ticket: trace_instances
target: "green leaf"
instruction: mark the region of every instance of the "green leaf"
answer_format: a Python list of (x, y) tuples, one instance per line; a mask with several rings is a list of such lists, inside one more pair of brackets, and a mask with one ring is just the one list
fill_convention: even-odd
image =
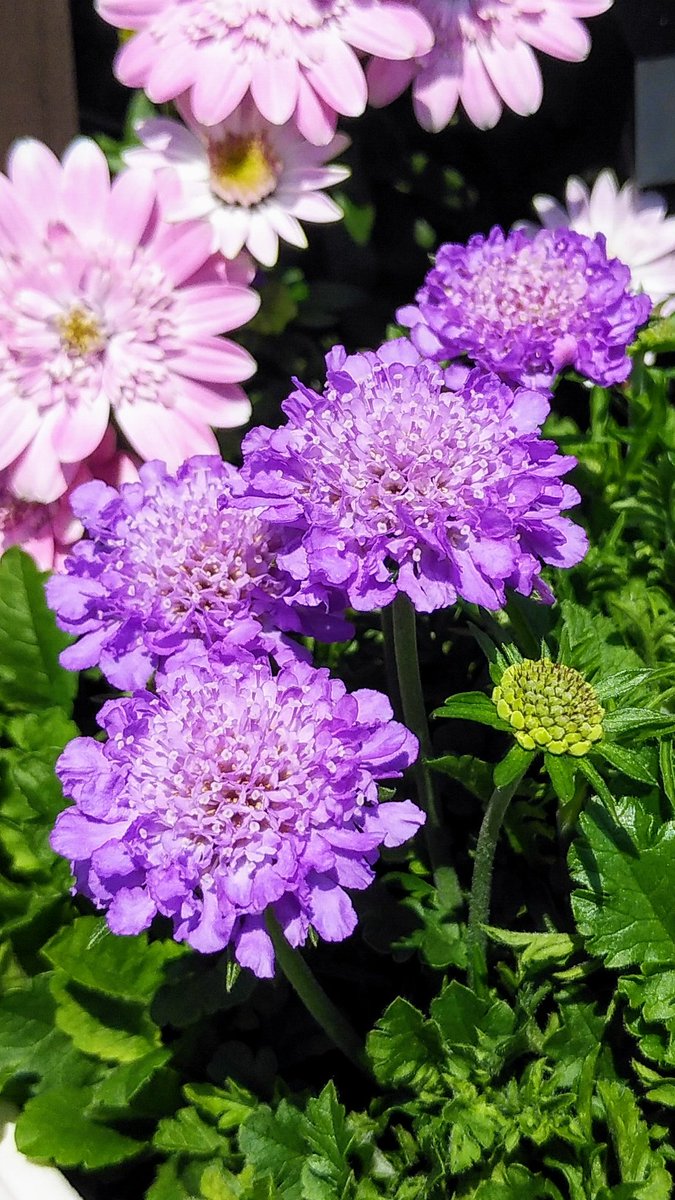
[(399, 997), (387, 1009), (368, 1038), (367, 1049), (376, 1077), (380, 1083), (397, 1087), (410, 1086), (420, 1091), (437, 1077), (443, 1053), (443, 1047), (440, 1032), (435, 1022), (425, 1019), (421, 1013), (404, 999)]
[(359, 246), (366, 246), (370, 239), (376, 215), (376, 209), (372, 203), (358, 204), (344, 193), (334, 193), (335, 198), (343, 211), (345, 228), (354, 242)]
[(295, 1200), (301, 1200), (300, 1178), (304, 1162), (307, 1156), (307, 1148), (297, 1109), (283, 1099), (274, 1113), (267, 1105), (260, 1105), (241, 1128), (239, 1136), (240, 1147), (246, 1158), (260, 1173), (270, 1172), (278, 1189), (277, 1196)]
[(439, 708), (431, 715), (436, 718), (443, 717), (475, 721), (506, 732), (513, 732), (510, 726), (498, 716), (496, 707), (484, 693), (478, 692), (467, 692), (458, 694), (448, 698), (443, 706)]
[(621, 708), (604, 716), (603, 721), (603, 728), (606, 737), (622, 737), (628, 734), (633, 734), (643, 738), (652, 738), (671, 734), (675, 732), (675, 716), (668, 713), (661, 713), (649, 708)]
[(640, 351), (660, 351), (667, 352), (675, 350), (675, 318), (671, 316), (651, 322), (638, 334), (637, 345)]
[(49, 990), (49, 977), (44, 974), (27, 981), (22, 987), (11, 990), (0, 998), (0, 1078), (3, 1082), (37, 1080), (41, 1086), (50, 1087), (62, 1083), (88, 1083), (94, 1077), (95, 1063), (74, 1050), (70, 1041), (55, 1025), (55, 1005)]
[(592, 753), (598, 755), (603, 758), (628, 778), (651, 785), (658, 786), (658, 781), (646, 764), (642, 756), (638, 752), (604, 740), (594, 745)]
[(620, 671), (604, 677), (594, 682), (593, 687), (599, 702), (604, 705), (608, 699), (617, 699), (638, 688), (642, 684), (663, 676), (664, 669), (633, 669)]
[(302, 1167), (301, 1181), (304, 1200), (339, 1200), (346, 1195), (353, 1177), (348, 1158), (352, 1138), (347, 1126), (345, 1110), (338, 1100), (334, 1084), (331, 1080), (325, 1087), (319, 1097), (310, 1099), (306, 1106), (302, 1128), (308, 1148), (311, 1152)]
[(19, 1150), (31, 1158), (55, 1162), (58, 1166), (71, 1168), (82, 1167), (88, 1170), (95, 1170), (121, 1163), (142, 1153), (145, 1148), (144, 1144), (91, 1119), (86, 1112), (91, 1096), (90, 1091), (73, 1087), (63, 1087), (44, 1092), (28, 1101), (17, 1122), (16, 1141)]
[(614, 798), (605, 781), (587, 757), (582, 757), (577, 760), (578, 764), (578, 769), (585, 777), (591, 785), (595, 793), (603, 802), (616, 822), (618, 819)]
[(128, 1063), (145, 1057), (160, 1046), (160, 1032), (143, 1009), (138, 1006), (83, 987), (69, 980), (65, 972), (56, 971), (51, 982), (51, 989), (57, 1004), (55, 1020), (58, 1028), (69, 1036), (76, 1048), (108, 1062)]
[(525, 973), (530, 967), (535, 971), (560, 965), (568, 960), (580, 947), (581, 939), (563, 933), (517, 932), (490, 926), (483, 926), (485, 932), (490, 940), (496, 943), (513, 949), (518, 956), (520, 966)]
[(433, 770), (446, 775), (461, 783), (463, 787), (476, 797), (484, 802), (489, 800), (493, 790), (493, 765), (471, 755), (455, 755), (449, 754), (435, 759), (427, 760), (427, 765)]
[(622, 828), (617, 826), (601, 806), (591, 802), (581, 820), (584, 836), (576, 840), (570, 855), (570, 866), (574, 878), (580, 886), (571, 899), (578, 926), (591, 953), (602, 957), (608, 967), (617, 968), (634, 965), (675, 965), (675, 908), (672, 895), (672, 880), (675, 874), (675, 823), (670, 822), (660, 827), (648, 842), (643, 836), (636, 845)]
[(649, 1192), (650, 1200), (669, 1200), (672, 1194), (672, 1183), (663, 1163), (663, 1157), (651, 1149), (648, 1128), (640, 1113), (635, 1097), (629, 1088), (620, 1082), (601, 1080), (598, 1084), (598, 1093), (603, 1104), (621, 1174), (622, 1182), (629, 1183), (641, 1182), (649, 1180), (652, 1186)]
[(575, 781), (578, 768), (577, 762), (570, 755), (555, 755), (544, 752), (544, 767), (550, 779), (556, 794), (562, 804), (568, 804), (574, 799), (576, 787)]
[(515, 743), (500, 762), (495, 766), (493, 775), (496, 788), (506, 788), (522, 778), (536, 757), (537, 753), (525, 750), (519, 744)]
[(70, 712), (77, 684), (77, 675), (64, 670), (58, 663), (58, 656), (70, 640), (57, 629), (53, 615), (46, 605), (43, 580), (31, 558), (16, 547), (11, 547), (0, 560), (0, 702), (9, 712), (31, 711), (58, 706)]
[(108, 931), (104, 920), (93, 917), (80, 917), (70, 926), (60, 931), (43, 947), (43, 953), (52, 964), (66, 973), (71, 980), (87, 988), (127, 1001), (145, 1005), (151, 1000), (164, 978), (165, 965), (187, 953), (185, 948), (172, 941), (149, 943), (146, 933), (132, 937), (117, 937)]
[(156, 1081), (159, 1073), (172, 1056), (168, 1049), (162, 1048), (153, 1051), (142, 1058), (115, 1067), (108, 1071), (100, 1082), (92, 1088), (92, 1108), (97, 1115), (110, 1116), (117, 1114), (125, 1114), (136, 1098), (151, 1082)]
[(184, 1090), (185, 1096), (203, 1115), (215, 1119), (221, 1133), (237, 1129), (255, 1108), (258, 1102), (252, 1093), (232, 1081), (228, 1081), (226, 1090), (206, 1084), (187, 1085)]
[(194, 1159), (227, 1153), (228, 1143), (213, 1126), (204, 1121), (195, 1108), (181, 1108), (174, 1117), (166, 1118), (160, 1121), (153, 1140), (155, 1148), (167, 1154), (179, 1153), (188, 1155)]
[(675, 809), (675, 762), (673, 748), (673, 741), (670, 739), (663, 739), (659, 745), (659, 759), (663, 788), (666, 795), (671, 804)]
[(499, 1068), (505, 1049), (513, 1037), (515, 1019), (513, 1011), (504, 1001), (490, 997), (483, 997), (453, 980), (431, 1003), (431, 1014), (448, 1046), (451, 1062), (460, 1059), (491, 1074)]

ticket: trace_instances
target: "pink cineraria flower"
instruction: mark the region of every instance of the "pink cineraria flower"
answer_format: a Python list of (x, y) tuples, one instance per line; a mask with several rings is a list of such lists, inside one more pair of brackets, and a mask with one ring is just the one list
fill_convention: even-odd
[(67, 150), (62, 166), (46, 146), (34, 140), (18, 141), (10, 155), (7, 178), (0, 176), (0, 470), (7, 471), (7, 484), (18, 498), (47, 503), (58, 498), (69, 486), (64, 466), (79, 462), (95, 451), (104, 435), (111, 414), (135, 451), (143, 458), (162, 457), (171, 467), (195, 453), (213, 453), (218, 446), (209, 426), (237, 426), (248, 420), (250, 405), (238, 382), (251, 376), (256, 365), (245, 349), (217, 335), (245, 323), (256, 312), (260, 298), (240, 283), (246, 264), (225, 265), (220, 257), (211, 256), (209, 230), (199, 221), (172, 227), (158, 218), (155, 177), (145, 170), (126, 170), (112, 183), (103, 153), (91, 140), (79, 139)]
[(304, 249), (308, 241), (298, 219), (327, 223), (341, 219), (343, 211), (320, 189), (343, 181), (349, 174), (348, 168), (326, 165), (326, 160), (343, 151), (350, 142), (346, 136), (338, 133), (327, 146), (317, 147), (304, 140), (293, 125), (275, 126), (264, 120), (250, 102), (244, 102), (227, 120), (209, 128), (191, 122), (191, 129), (173, 120), (143, 120), (136, 129), (143, 146), (125, 152), (126, 163), (157, 171), (162, 214), (169, 223), (197, 219), (207, 221), (212, 231), (211, 249), (233, 259), (245, 246), (262, 265), (270, 267), (277, 262), (279, 238)]
[(533, 48), (565, 61), (577, 62), (586, 58), (590, 48), (589, 33), (579, 18), (597, 15), (610, 8), (613, 0), (416, 0), (416, 5), (432, 26), (435, 42), (433, 49), (421, 59), (393, 63), (380, 56), (371, 65), (368, 72), (370, 101), (379, 107), (389, 103), (413, 81), (413, 99), (416, 116), (423, 127), (435, 133), (449, 123), (461, 101), (469, 119), (480, 128), (491, 128), (499, 121), (504, 105), (523, 117), (536, 112), (542, 101), (542, 76)]
[(84, 526), (72, 512), (70, 502), (73, 491), (85, 483), (97, 478), (113, 487), (138, 480), (136, 464), (130, 456), (117, 451), (114, 431), (109, 428), (96, 452), (83, 463), (69, 465), (64, 468), (69, 488), (58, 500), (45, 504), (17, 499), (7, 488), (6, 472), (0, 472), (0, 554), (16, 544), (33, 558), (40, 570), (62, 571), (66, 557), (74, 544), (84, 535)]
[(433, 42), (428, 22), (409, 0), (128, 0), (97, 0), (96, 6), (102, 17), (113, 25), (137, 32), (120, 50), (115, 64), (118, 77), (126, 86), (143, 88), (152, 100), (159, 103), (179, 97), (188, 90), (195, 119), (210, 126), (228, 117), (249, 92), (262, 117), (279, 126), (293, 119), (304, 136), (316, 144), (327, 144), (335, 133), (336, 115), (359, 116), (366, 108), (367, 86), (358, 53), (374, 54), (385, 60), (404, 60), (427, 53)]
[(663, 316), (675, 312), (675, 216), (666, 217), (667, 206), (663, 198), (656, 192), (640, 192), (633, 182), (627, 182), (620, 189), (614, 171), (602, 170), (591, 191), (577, 176), (567, 180), (565, 208), (549, 195), (534, 196), (533, 204), (542, 226), (552, 229), (566, 227), (592, 238), (597, 232), (605, 235), (608, 254), (621, 260), (630, 270), (634, 289), (646, 292), (655, 306), (669, 300), (660, 311)]

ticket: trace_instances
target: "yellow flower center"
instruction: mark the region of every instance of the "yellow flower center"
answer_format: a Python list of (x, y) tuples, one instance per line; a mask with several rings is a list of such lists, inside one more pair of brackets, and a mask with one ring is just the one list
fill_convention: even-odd
[(210, 143), (208, 150), (212, 190), (225, 202), (252, 208), (276, 189), (283, 162), (275, 154), (265, 134), (259, 133), (248, 136), (229, 134), (223, 140)]
[(588, 753), (594, 743), (602, 739), (604, 710), (599, 704), (595, 691), (575, 669), (546, 659), (526, 660), (507, 668), (499, 685), (493, 690), (492, 700), (500, 717), (511, 725), (518, 743), (528, 751), (541, 749), (556, 755), (570, 754), (578, 758)]
[(103, 347), (104, 341), (102, 331), (99, 324), (91, 313), (83, 307), (76, 306), (65, 316), (59, 318), (57, 323), (63, 346), (70, 354), (80, 357), (99, 351)]

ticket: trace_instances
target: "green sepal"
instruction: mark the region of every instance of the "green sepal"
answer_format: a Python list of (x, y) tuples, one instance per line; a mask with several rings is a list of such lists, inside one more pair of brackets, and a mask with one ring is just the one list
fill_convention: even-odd
[(593, 746), (592, 753), (603, 758), (619, 771), (631, 779), (648, 784), (657, 785), (658, 781), (653, 774), (644, 763), (640, 755), (634, 751), (611, 742), (602, 741)]
[(523, 776), (540, 751), (527, 751), (516, 743), (511, 748), (503, 759), (495, 766), (493, 774), (495, 786), (499, 788), (507, 787)]
[(548, 775), (555, 792), (562, 804), (568, 804), (574, 799), (575, 791), (575, 780), (579, 762), (570, 755), (555, 755), (544, 752), (544, 768)]
[(432, 717), (444, 717), (458, 719), (471, 720), (507, 732), (511, 732), (510, 726), (499, 717), (495, 706), (485, 694), (480, 692), (468, 692), (458, 694), (447, 699), (443, 706), (434, 711)]
[(667, 735), (675, 733), (675, 715), (646, 708), (621, 708), (604, 716), (603, 725), (605, 736), (614, 737), (622, 737), (628, 734), (635, 734), (640, 737), (651, 738)]
[(586, 778), (591, 785), (599, 799), (601, 799), (606, 806), (616, 824), (619, 825), (619, 819), (613, 797), (606, 784), (599, 773), (586, 757), (582, 757), (577, 760), (579, 770)]

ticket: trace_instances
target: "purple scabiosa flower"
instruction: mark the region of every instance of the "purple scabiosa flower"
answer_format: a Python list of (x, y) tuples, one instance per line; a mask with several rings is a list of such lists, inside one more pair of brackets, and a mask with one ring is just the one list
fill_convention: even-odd
[(410, 336), (421, 353), (442, 361), (464, 354), (478, 364), (514, 382), (533, 387), (547, 386), (563, 368), (570, 365), (595, 383), (606, 386), (627, 379), (632, 363), (626, 352), (638, 327), (648, 320), (652, 304), (647, 296), (632, 294), (630, 269), (618, 260), (607, 258), (605, 239), (601, 234), (590, 238), (566, 228), (540, 231), (532, 236), (520, 228), (507, 235), (495, 226), (487, 237), (475, 234), (466, 245), (449, 243), (442, 245), (417, 297), (417, 305), (399, 309), (397, 319), (412, 330)]
[(293, 947), (304, 943), (311, 927), (327, 941), (341, 941), (353, 932), (357, 919), (346, 889), (364, 889), (369, 885), (380, 846), (400, 846), (423, 824), (424, 814), (409, 800), (379, 804), (377, 780), (397, 777), (417, 756), (417, 739), (393, 719), (389, 701), (377, 691), (363, 690), (351, 694), (326, 671), (298, 661), (273, 675), (268, 661), (240, 657), (223, 663), (201, 648), (197, 654), (175, 655), (159, 675), (156, 694), (144, 691), (106, 703), (98, 718), (109, 739), (104, 745), (89, 736), (71, 741), (56, 766), (65, 794), (76, 803), (59, 816), (51, 840), (54, 850), (72, 861), (77, 889), (106, 910), (109, 927), (117, 934), (138, 934), (159, 912), (173, 921), (175, 937), (206, 953), (232, 946), (237, 961), (263, 978), (273, 975), (274, 952), (263, 921), (269, 905)]
[(293, 608), (292, 598), (299, 586), (274, 562), (282, 537), (256, 511), (233, 508), (231, 500), (239, 485), (239, 472), (216, 457), (193, 457), (172, 475), (163, 463), (153, 462), (140, 467), (140, 483), (126, 484), (118, 490), (98, 482), (86, 484), (73, 494), (72, 508), (90, 534), (66, 560), (64, 573), (49, 580), (47, 594), (62, 629), (82, 637), (62, 653), (62, 665), (75, 670), (98, 664), (111, 683), (122, 689), (144, 686), (157, 664), (195, 639), (207, 645), (223, 642), (281, 655), (292, 652), (279, 631), (302, 632), (335, 640), (350, 630), (346, 623), (312, 607), (306, 591), (302, 610)]
[(355, 609), (370, 610), (390, 603), (398, 591), (406, 593), (419, 611), (430, 611), (453, 603), (460, 597), (495, 610), (505, 603), (505, 587), (551, 597), (540, 577), (541, 561), (567, 567), (581, 560), (587, 548), (585, 533), (560, 513), (580, 500), (576, 490), (560, 481), (576, 460), (558, 455), (554, 443), (540, 439), (540, 427), (550, 408), (542, 393), (513, 388), (492, 374), (455, 368), (450, 372), (421, 357), (407, 340), (387, 342), (377, 352), (348, 356), (340, 346), (327, 355), (327, 385), (323, 396), (300, 384), (283, 406), (289, 422), (277, 431), (258, 427), (244, 441), (246, 494), (237, 504), (266, 505), (266, 518), (285, 527), (286, 549), (276, 561), (305, 586), (343, 588)]

